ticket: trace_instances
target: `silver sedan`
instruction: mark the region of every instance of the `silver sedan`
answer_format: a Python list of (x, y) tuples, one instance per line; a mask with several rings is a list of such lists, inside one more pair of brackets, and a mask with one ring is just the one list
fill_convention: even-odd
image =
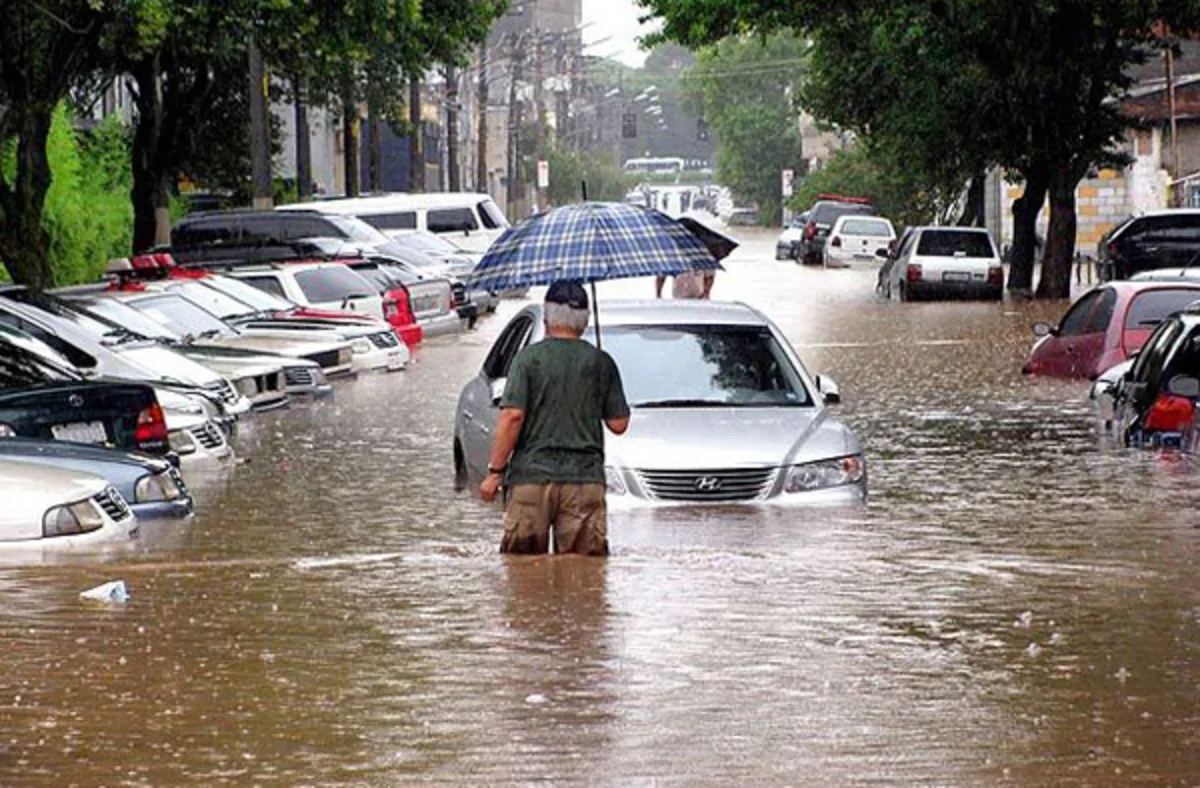
[[(866, 499), (867, 467), (861, 443), (851, 431), (831, 415), (827, 405), (839, 400), (834, 381), (809, 374), (781, 332), (760, 312), (742, 304), (701, 301), (613, 302), (600, 304), (601, 343), (618, 364), (632, 412), (630, 428), (623, 437), (606, 436), (606, 471), (609, 505), (762, 503), (774, 505), (858, 503)], [(453, 456), (460, 481), (484, 473), (508, 369), (517, 351), (545, 335), (540, 304), (521, 310), (499, 335), (478, 374), (466, 384), (458, 399)]]

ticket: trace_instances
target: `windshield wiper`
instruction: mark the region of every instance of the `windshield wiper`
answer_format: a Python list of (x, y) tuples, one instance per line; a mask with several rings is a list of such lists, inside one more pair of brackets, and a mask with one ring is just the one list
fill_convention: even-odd
[(661, 400), (652, 400), (634, 403), (631, 407), (638, 408), (661, 408), (684, 407), (726, 407), (731, 404), (719, 400), (698, 399), (663, 399)]

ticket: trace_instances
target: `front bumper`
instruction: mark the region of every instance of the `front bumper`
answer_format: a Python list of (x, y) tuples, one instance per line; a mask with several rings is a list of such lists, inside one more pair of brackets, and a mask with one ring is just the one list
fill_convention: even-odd
[(769, 507), (774, 508), (860, 505), (866, 502), (869, 476), (865, 474), (859, 482), (800, 493), (789, 493), (784, 491), (785, 475), (784, 468), (771, 473), (765, 482), (762, 493), (734, 500), (705, 500), (700, 496), (686, 500), (657, 498), (640, 471), (626, 468), (616, 468), (616, 473), (625, 489), (625, 493), (614, 492), (610, 487), (605, 499), (610, 508), (621, 509), (700, 507), (706, 509), (729, 507)]
[(397, 346), (373, 350), (369, 352), (355, 353), (353, 359), (353, 371), (358, 372), (363, 372), (379, 370), (384, 371), (395, 371), (405, 369), (409, 359), (409, 352), (407, 346), (401, 342)]
[(440, 315), (419, 321), (426, 338), (441, 336), (460, 333), (465, 327), (465, 322), (455, 310)]
[(131, 509), (140, 521), (166, 519), (180, 519), (188, 517), (194, 513), (194, 501), (190, 496), (172, 501), (163, 501), (129, 504)]

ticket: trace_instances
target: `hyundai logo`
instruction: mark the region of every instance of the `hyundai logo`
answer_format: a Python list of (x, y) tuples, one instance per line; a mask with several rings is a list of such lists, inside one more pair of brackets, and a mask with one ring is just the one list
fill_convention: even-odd
[(694, 485), (695, 489), (700, 492), (716, 492), (720, 490), (723, 484), (720, 478), (712, 476), (706, 476), (704, 477), (699, 477), (695, 480)]
[(69, 405), (74, 408), (81, 408), (84, 404), (84, 400), (82, 396), (78, 394), (71, 394), (68, 399)]

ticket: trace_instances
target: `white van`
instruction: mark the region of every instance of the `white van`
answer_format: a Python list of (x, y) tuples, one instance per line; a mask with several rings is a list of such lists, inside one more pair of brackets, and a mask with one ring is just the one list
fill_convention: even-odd
[(501, 210), (487, 194), (454, 192), (419, 194), (396, 193), (366, 197), (325, 200), (281, 206), (277, 210), (308, 210), (328, 214), (355, 215), (388, 235), (415, 230), (425, 230), (441, 235), (456, 246), (468, 252), (483, 253), (510, 225)]

